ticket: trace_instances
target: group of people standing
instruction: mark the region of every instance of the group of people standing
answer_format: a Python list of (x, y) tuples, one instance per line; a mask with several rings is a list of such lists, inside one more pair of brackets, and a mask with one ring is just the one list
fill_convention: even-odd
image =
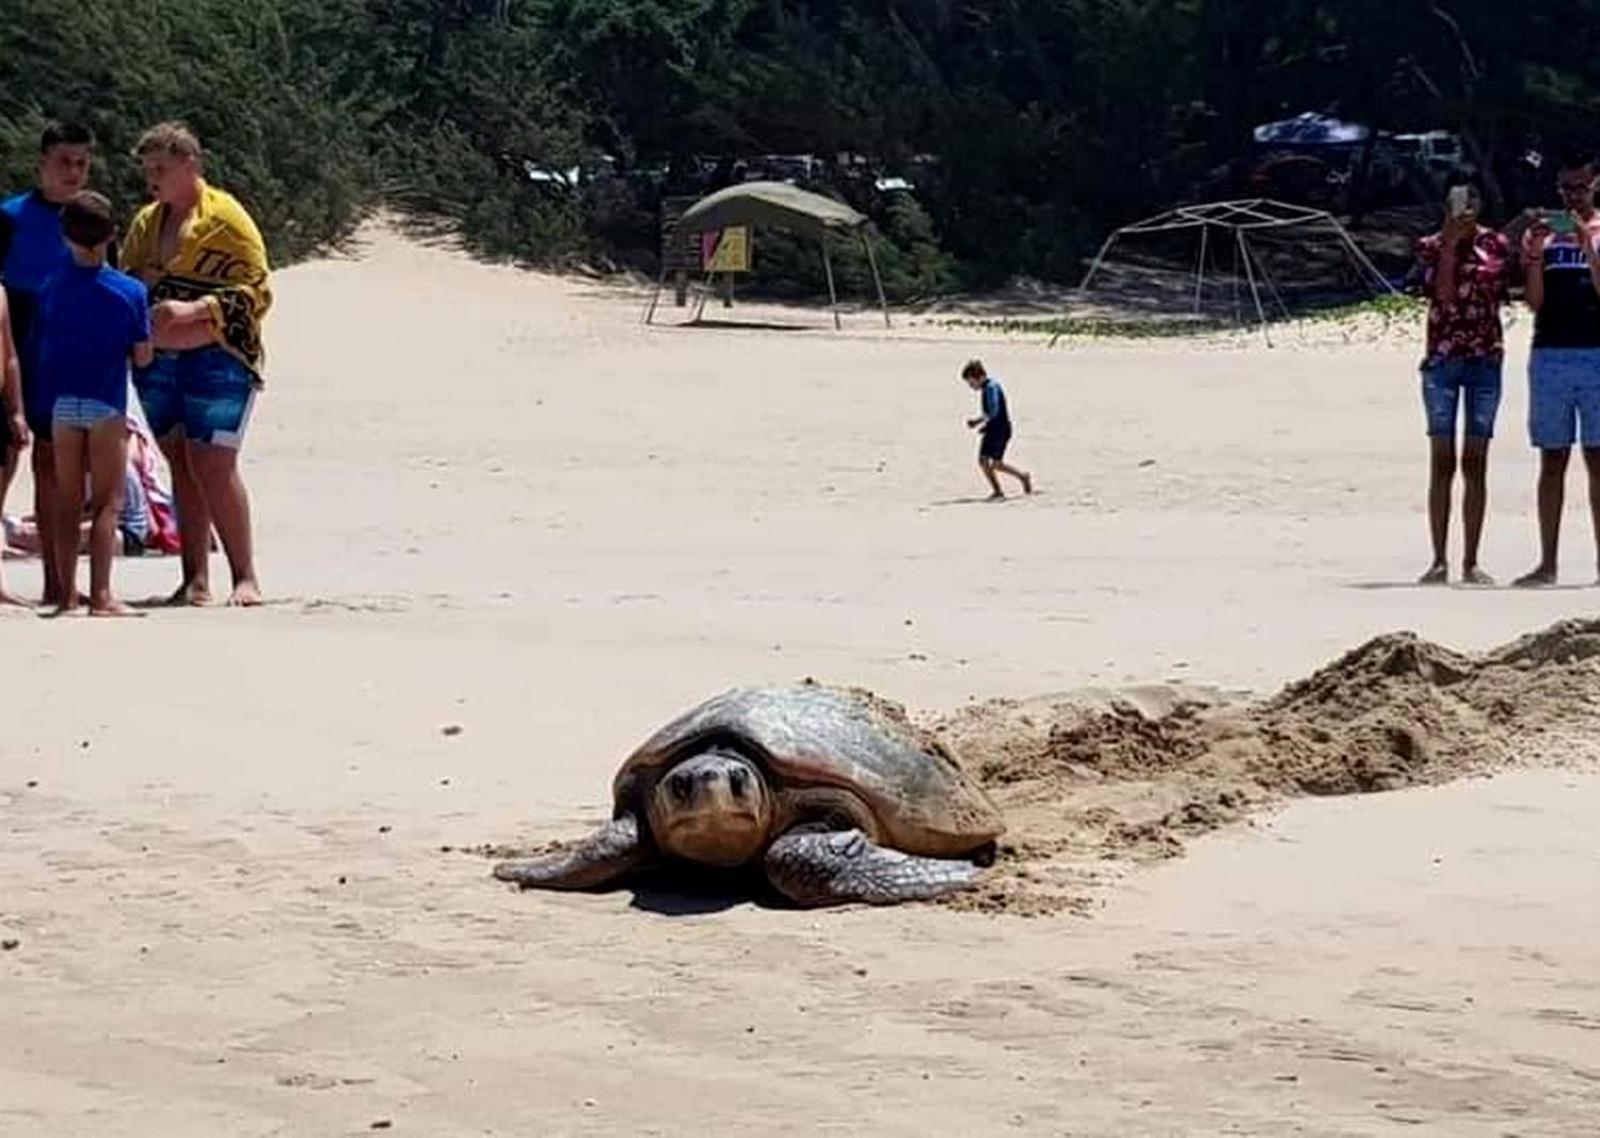
[[(130, 375), (143, 416), (171, 469), (183, 572), (172, 604), (208, 604), (211, 534), (218, 535), (232, 571), (231, 605), (257, 605), (262, 598), (254, 562), (249, 498), (238, 469), (238, 454), (263, 377), (262, 322), (271, 304), (268, 260), (259, 230), (239, 201), (204, 178), (202, 149), (194, 134), (181, 123), (165, 122), (146, 130), (134, 148), (151, 200), (134, 215), (120, 239), (109, 200), (87, 188), (96, 142), (88, 127), (53, 123), (40, 137), (37, 185), (0, 205), (0, 507), (22, 452), (31, 445), (44, 604), (58, 613), (78, 609), (77, 562), (84, 505), (90, 514), (90, 613), (124, 616), (131, 611), (111, 594), (110, 570), (128, 461)], [(0, 603), (22, 603), (0, 582)]]
[[(1429, 515), (1434, 561), (1420, 579), (1424, 585), (1449, 582), (1447, 546), (1453, 484), (1458, 467), (1462, 476), (1464, 542), (1461, 581), (1468, 584), (1494, 584), (1477, 562), (1486, 504), (1487, 453), (1500, 400), (1503, 353), (1502, 309), (1509, 301), (1513, 274), (1519, 271), (1534, 324), (1529, 370), (1528, 437), (1540, 454), (1537, 503), (1541, 550), (1538, 564), (1513, 583), (1525, 587), (1555, 585), (1566, 476), (1573, 446), (1582, 444), (1600, 569), (1600, 215), (1596, 212), (1597, 160), (1583, 153), (1562, 160), (1555, 183), (1563, 208), (1530, 214), (1519, 240), (1480, 223), (1478, 194), (1471, 185), (1453, 189), (1442, 229), (1418, 243), (1418, 265), (1429, 304), (1426, 354), (1421, 367), (1421, 386), (1431, 448)], [(1456, 443), (1458, 411), (1462, 422), (1459, 456)]]

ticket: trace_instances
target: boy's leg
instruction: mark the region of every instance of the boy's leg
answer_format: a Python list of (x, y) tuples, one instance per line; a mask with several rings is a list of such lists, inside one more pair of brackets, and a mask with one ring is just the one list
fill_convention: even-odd
[(996, 461), (995, 466), (998, 471), (1003, 472), (1018, 480), (1022, 484), (1025, 493), (1032, 494), (1032, 482), (1029, 474), (1002, 461)]
[[(21, 451), (21, 447), (8, 437), (0, 445), (4, 449), (0, 456), (0, 515), (3, 515), (5, 500), (17, 466)], [(3, 564), (0, 564), (0, 606), (23, 606), (25, 602), (8, 591), (4, 577)], [(0, 546), (5, 545), (4, 541), (0, 539)]]
[(1450, 436), (1435, 436), (1430, 439), (1430, 473), (1428, 503), (1429, 528), (1432, 546), (1432, 561), (1430, 567), (1419, 579), (1419, 584), (1444, 584), (1448, 579), (1447, 545), (1452, 492), (1457, 460), (1454, 438)]
[(249, 497), (237, 467), (238, 452), (230, 447), (192, 443), (189, 447), (192, 468), (229, 562), (233, 585), (228, 604), (238, 606), (249, 606), (261, 603), (261, 595), (253, 561), (253, 544)]
[(60, 604), (62, 599), (62, 576), (64, 567), (59, 558), (56, 531), (60, 509), (57, 491), (58, 482), (54, 440), (41, 438), (35, 434), (32, 450), (32, 471), (34, 482), (34, 513), (39, 532), (43, 579), (42, 601), (46, 605)]
[(66, 489), (83, 486), (88, 448), (88, 430), (57, 424), (52, 433), (52, 507), (57, 512), (52, 516), (38, 515), (42, 556), (49, 556), (48, 564), (57, 565), (55, 581), (57, 613), (78, 608), (77, 570), (81, 493), (59, 492)]
[(1537, 497), (1541, 550), (1541, 560), (1536, 568), (1515, 581), (1515, 585), (1527, 587), (1554, 584), (1557, 579), (1557, 561), (1561, 516), (1564, 503), (1564, 484), (1571, 448), (1541, 449)]
[(112, 560), (118, 535), (118, 522), (127, 463), (128, 431), (126, 419), (120, 415), (99, 421), (88, 433), (88, 464), (90, 483), (90, 508), (92, 525), (90, 544), (91, 577), (89, 598), (91, 615), (129, 615), (133, 611), (113, 598), (110, 581)]
[(1469, 437), (1464, 440), (1461, 461), (1463, 485), (1463, 516), (1464, 524), (1463, 583), (1488, 586), (1495, 582), (1478, 567), (1478, 553), (1486, 509), (1487, 454), (1490, 440), (1486, 437)]
[(260, 605), (262, 599), (253, 558), (253, 540), (249, 497), (238, 469), (239, 448), (247, 431), (256, 396), (256, 380), (248, 369), (220, 348), (207, 348), (189, 357), (181, 384), (190, 468), (204, 503), (207, 529), (214, 524), (232, 573), (232, 590), (228, 602), (232, 606)]
[(1597, 584), (1600, 584), (1600, 447), (1586, 446), (1583, 452), (1588, 475), (1589, 501), (1597, 555)]
[(159, 439), (158, 444), (169, 465), (173, 481), (173, 499), (180, 529), (182, 578), (178, 588), (168, 600), (171, 605), (203, 605), (209, 603), (209, 549), (212, 520), (205, 499), (190, 462), (190, 447), (180, 426)]
[(995, 473), (995, 460), (982, 456), (979, 461), (980, 469), (991, 488), (990, 499), (999, 499), (1005, 497)]

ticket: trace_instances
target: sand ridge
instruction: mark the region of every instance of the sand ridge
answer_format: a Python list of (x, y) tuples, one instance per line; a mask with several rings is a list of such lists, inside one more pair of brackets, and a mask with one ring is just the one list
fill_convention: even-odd
[(1012, 825), (991, 880), (943, 902), (957, 907), (1037, 913), (1088, 907), (1083, 885), (1096, 877), (1095, 861), (1147, 861), (1181, 854), (1187, 841), (1293, 797), (1362, 794), (1439, 783), (1523, 764), (1548, 764), (1582, 753), (1600, 721), (1600, 619), (1567, 619), (1481, 654), (1462, 654), (1406, 631), (1379, 635), (1266, 698), (1246, 702), (1170, 688), (1156, 704), (1114, 697), (1102, 704), (1066, 696), (990, 701), (930, 721), (1002, 806)]

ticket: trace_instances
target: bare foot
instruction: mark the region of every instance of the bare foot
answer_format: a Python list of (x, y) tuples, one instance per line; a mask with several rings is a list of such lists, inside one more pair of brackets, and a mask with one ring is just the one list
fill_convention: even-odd
[(1461, 583), (1465, 585), (1485, 587), (1494, 586), (1496, 582), (1489, 574), (1475, 566), (1464, 566), (1462, 574)]
[(1003, 492), (995, 491), (985, 498), (988, 501), (997, 501), (1004, 500), (1005, 496)]
[(147, 613), (132, 608), (123, 602), (114, 599), (102, 604), (91, 605), (89, 611), (90, 617), (145, 617)]
[(1418, 579), (1418, 585), (1441, 585), (1448, 583), (1448, 569), (1446, 564), (1437, 561), (1422, 575)]
[(1556, 570), (1549, 567), (1541, 566), (1528, 573), (1516, 579), (1513, 583), (1514, 587), (1529, 588), (1553, 586), (1557, 580)]
[(185, 582), (163, 603), (170, 607), (197, 607), (211, 604), (211, 597), (208, 587), (190, 582)]
[(1020, 478), (1025, 494), (1031, 494), (1033, 491), (1033, 485), (1031, 477), (1028, 473), (1021, 473)]
[(24, 599), (16, 596), (10, 592), (0, 589), (0, 607), (19, 607), (26, 608), (31, 607), (30, 603)]
[(49, 618), (54, 618), (72, 614), (80, 610), (82, 606), (81, 598), (76, 595), (72, 595), (45, 614)]
[(246, 579), (236, 584), (227, 602), (230, 607), (254, 607), (262, 604), (263, 600), (259, 585), (253, 580)]

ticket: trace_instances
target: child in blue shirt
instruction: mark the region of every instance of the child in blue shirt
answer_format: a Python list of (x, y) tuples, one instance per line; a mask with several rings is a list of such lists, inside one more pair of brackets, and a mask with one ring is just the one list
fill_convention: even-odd
[(981, 361), (973, 358), (967, 362), (961, 373), (968, 386), (981, 393), (981, 415), (967, 420), (967, 427), (980, 430), (979, 465), (992, 490), (989, 500), (999, 500), (1005, 497), (995, 473), (1003, 472), (1018, 480), (1026, 493), (1032, 494), (1032, 480), (1028, 473), (1004, 463), (1004, 456), (1012, 434), (1012, 425), (1004, 393), (998, 381), (988, 375)]
[(41, 293), (39, 319), (39, 379), (50, 400), (59, 519), (55, 532), (63, 592), (57, 615), (80, 607), (76, 568), (81, 489), (88, 478), (91, 520), (89, 613), (98, 616), (141, 615), (112, 597), (110, 577), (128, 449), (127, 400), (129, 362), (145, 368), (153, 359), (147, 291), (143, 283), (106, 265), (107, 249), (116, 233), (109, 202), (96, 192), (80, 191), (62, 209), (62, 231), (74, 264), (52, 276)]

